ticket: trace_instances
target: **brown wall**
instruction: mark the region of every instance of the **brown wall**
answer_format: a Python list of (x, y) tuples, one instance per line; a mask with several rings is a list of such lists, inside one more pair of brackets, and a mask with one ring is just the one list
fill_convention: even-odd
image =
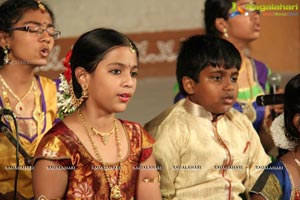
[(294, 14), (298, 16), (268, 16), (264, 13), (262, 13), (261, 18), (261, 36), (258, 40), (254, 42), (252, 46), (253, 48), (251, 52), (252, 56), (261, 60), (268, 64), (270, 68), (274, 71), (284, 73), (300, 73), (300, 38), (299, 34), (300, 22), (300, 4), (299, 0), (258, 0), (258, 3), (263, 4), (278, 4), (282, 3), (287, 4), (298, 4), (298, 11), (286, 12), (288, 11), (277, 11), (269, 14)]

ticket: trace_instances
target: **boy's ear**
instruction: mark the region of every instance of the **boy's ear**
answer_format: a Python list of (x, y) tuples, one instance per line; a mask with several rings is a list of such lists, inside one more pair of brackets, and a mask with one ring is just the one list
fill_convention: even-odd
[(75, 75), (77, 80), (80, 85), (88, 85), (89, 77), (89, 73), (82, 67), (77, 67), (75, 70)]
[(215, 22), (215, 26), (218, 31), (222, 33), (224, 33), (224, 29), (227, 29), (228, 26), (226, 20), (223, 18), (216, 18)]
[(194, 80), (193, 80), (190, 78), (186, 76), (185, 75), (182, 79), (182, 83), (183, 87), (187, 94), (188, 93), (190, 95), (194, 94), (194, 87), (195, 83)]
[(293, 118), (293, 125), (295, 126), (299, 133), (300, 133), (300, 114), (296, 114)]

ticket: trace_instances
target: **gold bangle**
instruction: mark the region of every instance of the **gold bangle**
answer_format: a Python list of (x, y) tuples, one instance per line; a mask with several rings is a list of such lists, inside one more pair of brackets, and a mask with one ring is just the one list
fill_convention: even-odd
[(45, 195), (40, 195), (37, 200), (47, 200), (49, 199), (44, 196)]
[(40, 195), (37, 200), (61, 200), (61, 198), (52, 199), (48, 199), (45, 195)]
[(142, 180), (146, 183), (160, 183), (161, 177), (159, 173), (158, 172), (158, 176), (152, 179), (145, 178)]

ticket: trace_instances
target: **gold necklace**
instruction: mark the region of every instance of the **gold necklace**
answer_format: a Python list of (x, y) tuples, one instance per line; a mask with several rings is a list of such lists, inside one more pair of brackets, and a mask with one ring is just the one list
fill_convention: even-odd
[(101, 138), (104, 145), (106, 145), (108, 143), (109, 137), (116, 129), (117, 125), (117, 122), (115, 118), (114, 121), (113, 126), (111, 130), (107, 132), (101, 132), (95, 128), (91, 127), (92, 132), (93, 130), (94, 135), (99, 135)]
[(86, 131), (91, 144), (94, 152), (97, 158), (102, 164), (104, 169), (103, 170), (104, 174), (110, 188), (110, 198), (111, 200), (116, 199), (121, 199), (123, 196), (121, 192), (121, 187), (120, 189), (121, 183), (121, 162), (120, 164), (121, 159), (121, 155), (120, 140), (118, 132), (117, 126), (114, 125), (115, 135), (116, 135), (117, 151), (118, 166), (118, 170), (120, 170), (118, 174), (117, 184), (115, 186), (112, 182), (108, 173), (107, 174), (107, 169), (105, 164), (98, 150), (97, 149), (95, 144), (93, 140), (92, 139), (92, 133), (90, 133), (87, 122), (86, 121), (80, 109), (78, 109), (78, 113), (81, 120), (81, 122)]
[[(8, 85), (4, 79), (3, 78), (1, 74), (0, 75), (0, 80), (2, 84), (12, 95), (18, 102), (15, 106), (15, 112), (19, 115), (21, 116), (25, 111), (26, 110), (25, 106), (22, 101), (28, 96), (33, 89), (34, 87), (34, 80), (32, 80), (32, 83), (29, 89), (21, 98), (16, 95)], [(4, 89), (3, 86), (2, 89)]]
[[(44, 122), (45, 118), (45, 113), (42, 111), (40, 95), (35, 85), (34, 85), (33, 89), (34, 93), (34, 99), (35, 107), (33, 111), (33, 115), (32, 117), (36, 124), (36, 126), (32, 125), (30, 125), (30, 131), (27, 133), (26, 134), (30, 137), (32, 137), (33, 134), (41, 134), (42, 132)], [(2, 88), (2, 93), (4, 105), (5, 108), (12, 110), (11, 107), (7, 91), (3, 89), (3, 85)], [(13, 120), (11, 116), (5, 116), (5, 118), (8, 122), (9, 121), (10, 126), (14, 133), (15, 131), (16, 133), (15, 127), (13, 123)]]

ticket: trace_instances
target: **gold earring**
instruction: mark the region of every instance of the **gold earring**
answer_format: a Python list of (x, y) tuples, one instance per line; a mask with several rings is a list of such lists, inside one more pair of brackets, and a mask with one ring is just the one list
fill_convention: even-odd
[(4, 55), (5, 53), (4, 60), (4, 65), (6, 65), (10, 63), (11, 61), (9, 58), (9, 56), (10, 50), (8, 46), (6, 45), (4, 49)]
[(225, 38), (229, 38), (229, 36), (226, 28), (224, 28), (223, 33), (223, 34)]
[(83, 101), (87, 99), (88, 97), (88, 86), (86, 86), (86, 85), (82, 87), (82, 93), (80, 98), (77, 98), (74, 92), (73, 87), (72, 81), (71, 79), (70, 86), (70, 90), (71, 100), (76, 110), (83, 102)]
[(82, 93), (81, 98), (84, 100), (88, 98), (88, 86), (84, 85), (82, 89)]

